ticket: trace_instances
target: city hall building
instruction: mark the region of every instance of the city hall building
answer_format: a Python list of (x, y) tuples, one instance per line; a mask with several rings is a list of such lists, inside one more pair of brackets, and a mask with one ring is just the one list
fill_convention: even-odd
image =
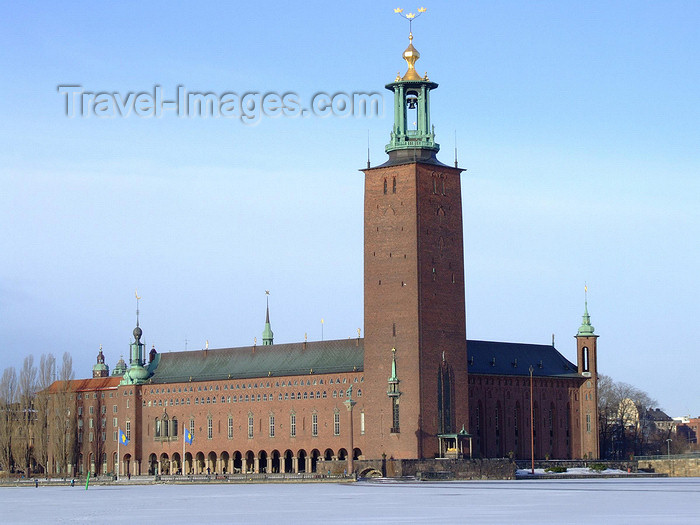
[[(403, 56), (409, 68), (386, 87), (394, 95), (394, 120), (385, 163), (364, 169), (364, 338), (275, 344), (267, 309), (261, 345), (164, 353), (145, 349), (137, 316), (128, 363), (121, 360), (110, 375), (101, 349), (91, 379), (56, 382), (49, 391), (56, 399), (62, 392), (74, 405), (75, 454), (68, 470), (73, 473), (165, 474), (169, 473), (300, 472), (339, 473), (353, 469), (353, 459), (384, 459), (496, 457), (535, 458), (598, 458), (596, 336), (586, 308), (576, 337), (576, 364), (568, 360), (552, 346), (469, 340), (466, 333), (464, 256), (460, 178), (462, 169), (440, 163), (430, 112), (430, 95), (439, 85), (416, 72), (415, 63), (420, 56), (411, 41)], [(193, 434), (193, 443), (183, 443), (184, 428)], [(118, 443), (118, 430), (124, 431), (129, 444)]]

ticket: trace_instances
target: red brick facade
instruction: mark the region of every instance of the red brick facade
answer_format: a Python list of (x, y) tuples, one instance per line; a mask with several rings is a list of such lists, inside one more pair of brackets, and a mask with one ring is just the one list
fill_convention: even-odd
[[(538, 366), (533, 378), (534, 453), (537, 458), (598, 458), (596, 339), (586, 317), (577, 337), (577, 366), (569, 362), (552, 347), (472, 342), (482, 350), (476, 365), (466, 335), (464, 256), (460, 169), (438, 163), (426, 96), (438, 84), (413, 76), (386, 86), (395, 91), (395, 121), (389, 163), (365, 170), (364, 211), (364, 337), (349, 347), (337, 342), (329, 346), (307, 343), (160, 355), (143, 364), (140, 327), (135, 330), (136, 344), (132, 344), (131, 365), (137, 373), (119, 378), (98, 378), (68, 384), (78, 412), (78, 450), (75, 471), (114, 472), (119, 427), (127, 433), (131, 443), (120, 448), (122, 474), (193, 472), (341, 472), (353, 464), (345, 458), (435, 458), (439, 453), (439, 439), (463, 429), (472, 434), (475, 457), (531, 457), (531, 404), (528, 365)], [(406, 131), (405, 110), (418, 107), (419, 130)], [(186, 446), (183, 466), (183, 424), (193, 432), (194, 443)], [(351, 385), (354, 408), (348, 401), (346, 392)], [(99, 412), (99, 436), (95, 427), (95, 411)]]
[[(444, 166), (411, 163), (365, 170), (365, 373), (368, 380), (368, 391), (377, 402), (367, 410), (368, 425), (383, 431), (371, 433), (366, 449), (374, 458), (386, 453), (396, 458), (433, 457), (437, 451), (437, 436), (439, 432), (438, 395), (438, 378), (441, 368), (446, 368), (450, 376), (449, 405), (445, 407), (446, 432), (454, 432), (468, 423), (468, 401), (466, 388), (454, 388), (467, 383), (465, 301), (460, 178), (461, 170)], [(399, 399), (400, 429), (393, 426), (391, 401), (386, 395), (393, 347), (396, 351), (400, 395)]]

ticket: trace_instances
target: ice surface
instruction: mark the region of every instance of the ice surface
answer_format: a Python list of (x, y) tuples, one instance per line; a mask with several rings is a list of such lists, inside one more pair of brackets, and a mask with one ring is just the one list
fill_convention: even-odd
[(130, 523), (191, 524), (238, 523), (243, 524), (330, 523), (379, 524), (435, 522), (488, 524), (503, 523), (571, 524), (616, 523), (626, 524), (697, 523), (700, 515), (700, 478), (656, 478), (652, 479), (613, 479), (384, 483), (365, 482), (336, 484), (324, 483), (160, 485), (116, 485), (83, 487), (18, 487), (0, 488), (0, 522), (4, 524), (59, 523)]

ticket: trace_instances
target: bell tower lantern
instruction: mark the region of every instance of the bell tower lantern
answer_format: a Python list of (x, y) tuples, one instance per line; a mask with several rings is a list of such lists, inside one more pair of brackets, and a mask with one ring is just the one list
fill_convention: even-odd
[(427, 72), (422, 78), (415, 68), (416, 61), (420, 58), (420, 54), (413, 45), (413, 36), (410, 32), (408, 46), (402, 56), (407, 61), (408, 69), (404, 75), (397, 74), (395, 81), (384, 86), (394, 93), (394, 125), (392, 130), (390, 143), (384, 148), (391, 158), (401, 157), (410, 158), (415, 154), (416, 150), (421, 150), (433, 156), (439, 151), (439, 146), (435, 141), (434, 128), (430, 121), (430, 91), (438, 87), (437, 83), (429, 81)]

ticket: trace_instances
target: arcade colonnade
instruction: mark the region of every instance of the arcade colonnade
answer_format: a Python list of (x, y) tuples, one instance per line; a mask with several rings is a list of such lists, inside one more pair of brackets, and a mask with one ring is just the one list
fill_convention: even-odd
[[(329, 448), (322, 451), (318, 449), (308, 450), (302, 449), (295, 451), (288, 449), (282, 451), (275, 449), (271, 451), (263, 450), (256, 451), (251, 450), (243, 451), (237, 450), (231, 453), (227, 451), (220, 452), (210, 451), (206, 453), (202, 451), (192, 452), (186, 450), (184, 458), (184, 475), (256, 473), (314, 473), (325, 474), (337, 472), (341, 466), (347, 465), (348, 452), (344, 447), (335, 451)], [(178, 452), (170, 454), (164, 452), (159, 454), (152, 452), (147, 457), (144, 463), (133, 459), (130, 453), (123, 454), (119, 469), (120, 475), (182, 475), (182, 454)], [(354, 448), (352, 452), (352, 460), (364, 459), (360, 448)], [(117, 456), (114, 452), (113, 459), (116, 468)]]

